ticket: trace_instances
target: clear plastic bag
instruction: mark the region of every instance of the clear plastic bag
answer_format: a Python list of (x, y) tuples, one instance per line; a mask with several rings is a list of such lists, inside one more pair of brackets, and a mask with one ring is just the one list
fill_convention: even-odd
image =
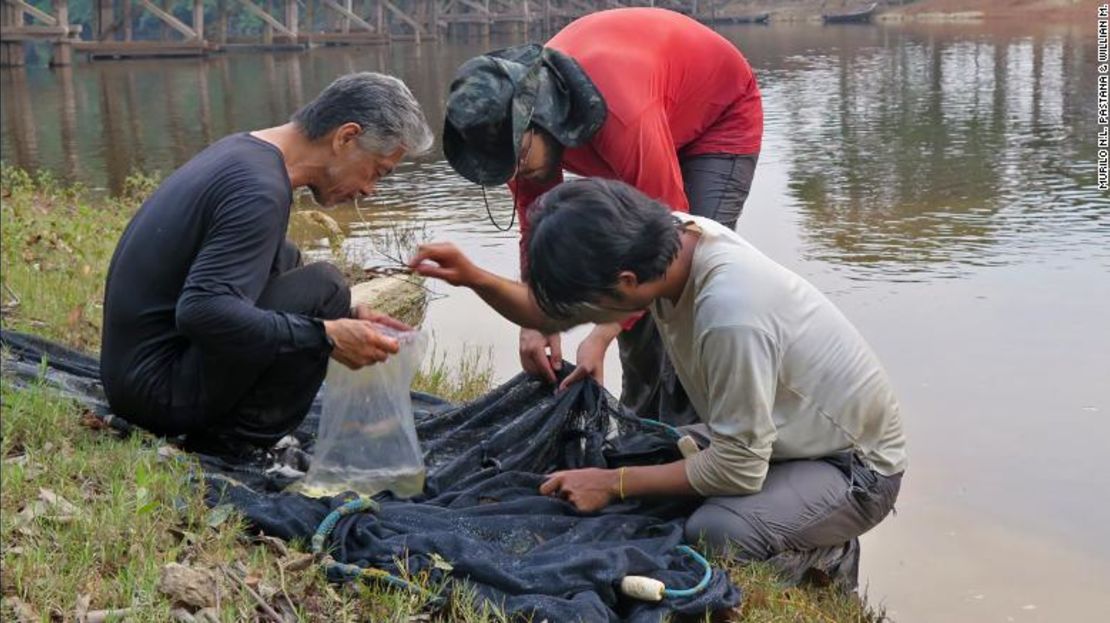
[(420, 331), (402, 332), (376, 324), (377, 330), (398, 340), (400, 351), (381, 363), (352, 370), (334, 360), (330, 361), (324, 388), (319, 431), (310, 468), (297, 489), (312, 497), (330, 496), (349, 491), (368, 496), (387, 490), (402, 498), (411, 497), (423, 492), (425, 467), (414, 424), (410, 390), (411, 383), (420, 366), (427, 347), (427, 337)]

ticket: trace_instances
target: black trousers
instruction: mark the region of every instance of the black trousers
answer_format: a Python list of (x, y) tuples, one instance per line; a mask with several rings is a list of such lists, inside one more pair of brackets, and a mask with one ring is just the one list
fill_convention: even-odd
[[(620, 334), (618, 340), (623, 376), (621, 402), (641, 417), (660, 420), (675, 425), (688, 425), (700, 422), (666, 354), (654, 322), (646, 315), (631, 329)], [(707, 155), (690, 157), (680, 161), (685, 190), (692, 214), (710, 218), (734, 230), (749, 193), (759, 154), (745, 155)]]
[[(190, 449), (220, 454), (237, 453), (251, 447), (268, 447), (296, 428), (304, 419), (325, 377), (329, 355), (325, 353), (279, 353), (266, 367), (253, 367), (242, 362), (211, 354), (194, 345), (189, 345), (175, 364), (172, 385), (173, 400), (167, 417), (162, 417), (155, 432), (170, 435), (186, 434)], [(327, 319), (347, 318), (350, 313), (350, 291), (342, 274), (335, 266), (324, 262), (302, 265), (300, 251), (290, 242), (286, 241), (276, 262), (269, 282), (256, 303), (259, 308)]]

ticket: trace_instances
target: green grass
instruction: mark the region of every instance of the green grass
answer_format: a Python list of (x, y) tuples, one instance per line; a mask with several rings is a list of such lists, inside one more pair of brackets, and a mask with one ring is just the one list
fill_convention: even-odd
[(413, 383), (414, 390), (442, 397), (454, 402), (466, 402), (483, 395), (491, 389), (493, 382), (492, 351), (468, 345), (456, 360), (449, 360), (446, 354), (441, 353), (433, 346), (422, 368), (418, 373)]
[(17, 169), (3, 168), (1, 173), (3, 208), (0, 212), (0, 229), (4, 233), (0, 257), (1, 293), (5, 323), (9, 328), (33, 332), (84, 348), (95, 346), (98, 342), (104, 279), (114, 245), (133, 210), (118, 207), (115, 200), (94, 206), (83, 199), (79, 188), (61, 187), (46, 175), (34, 178)]
[[(294, 545), (260, 544), (243, 532), (240, 517), (208, 509), (189, 476), (197, 467), (188, 456), (170, 453), (157, 438), (140, 433), (122, 439), (85, 417), (80, 406), (40, 386), (16, 388), (6, 378), (0, 385), (0, 454), (4, 463), (0, 469), (0, 620), (73, 620), (83, 595), (90, 611), (128, 608), (128, 621), (167, 621), (173, 604), (157, 587), (164, 566), (172, 562), (241, 575), (277, 610), (287, 603), (302, 621), (406, 621), (427, 611), (424, 598), (376, 586), (330, 586), (315, 565), (296, 572), (285, 565), (304, 556)], [(93, 352), (98, 349), (104, 276), (117, 238), (144, 195), (154, 187), (150, 177), (132, 176), (125, 197), (93, 200), (80, 188), (62, 186), (52, 179), (5, 167), (0, 170), (2, 254), (0, 260), (4, 327), (29, 331)], [(763, 565), (740, 566), (722, 558), (713, 563), (726, 568), (745, 593), (743, 607), (728, 619), (764, 622), (879, 621), (883, 618), (856, 599), (829, 589), (788, 589)], [(434, 349), (413, 387), (454, 400), (467, 400), (487, 392), (492, 382), (490, 351), (470, 347), (454, 362)], [(226, 575), (221, 575), (219, 618), (227, 622), (259, 619), (257, 601)], [(473, 596), (462, 590), (435, 620), (481, 623), (504, 620), (502, 615), (475, 606)]]

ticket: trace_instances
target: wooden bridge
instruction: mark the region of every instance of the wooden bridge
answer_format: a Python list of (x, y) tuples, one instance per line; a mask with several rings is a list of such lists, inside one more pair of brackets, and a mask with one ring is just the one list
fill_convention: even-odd
[[(69, 22), (69, 0), (48, 0), (49, 10), (32, 5), (28, 0), (2, 0), (0, 31), (0, 65), (16, 66), (25, 64), (25, 41), (45, 41), (51, 45), (51, 65), (71, 65), (75, 53), (87, 55), (91, 59), (146, 57), (196, 56), (239, 49), (297, 50), (319, 45), (381, 45), (400, 40), (430, 41), (446, 35), (487, 36), (495, 32), (548, 33), (585, 14), (603, 9), (630, 6), (657, 6), (676, 10), (709, 21), (737, 0), (665, 0), (588, 2), (583, 0), (218, 0), (214, 10), (201, 0), (93, 0), (93, 23), (87, 27)], [(252, 36), (229, 36), (230, 18), (237, 12), (249, 13), (262, 22), (261, 32)], [(133, 26), (143, 11), (161, 22), (160, 38), (137, 40)]]

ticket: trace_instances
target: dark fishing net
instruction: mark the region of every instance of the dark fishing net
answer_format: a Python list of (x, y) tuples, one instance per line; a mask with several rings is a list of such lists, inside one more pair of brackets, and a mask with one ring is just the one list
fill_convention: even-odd
[[(683, 539), (683, 523), (696, 501), (682, 498), (628, 500), (591, 515), (581, 515), (566, 501), (537, 494), (545, 474), (561, 469), (664, 463), (680, 458), (671, 434), (623, 414), (611, 396), (594, 383), (581, 383), (556, 396), (549, 386), (521, 375), (472, 403), (456, 407), (430, 396), (413, 393), (414, 410), (428, 473), (424, 496), (404, 501), (380, 494), (381, 512), (351, 515), (339, 521), (330, 541), (335, 560), (386, 570), (395, 574), (428, 572), (434, 582), (449, 578), (448, 591), (462, 583), (472, 588), (479, 600), (502, 608), (511, 616), (539, 621), (661, 621), (666, 613), (696, 614), (737, 606), (741, 594), (721, 571), (715, 569), (707, 588), (696, 596), (647, 604), (619, 594), (619, 581), (628, 574), (655, 577), (674, 589), (695, 586), (704, 570), (676, 548)], [(283, 491), (307, 469), (319, 416), (319, 401), (300, 428), (274, 450), (232, 459), (200, 455), (210, 505), (230, 503), (243, 512), (252, 529), (283, 538), (308, 540), (326, 515), (347, 498), (315, 499)], [(41, 379), (78, 399), (117, 428), (126, 430), (128, 424), (110, 416), (99, 385), (97, 360), (30, 336), (4, 332), (5, 374), (17, 384)]]

